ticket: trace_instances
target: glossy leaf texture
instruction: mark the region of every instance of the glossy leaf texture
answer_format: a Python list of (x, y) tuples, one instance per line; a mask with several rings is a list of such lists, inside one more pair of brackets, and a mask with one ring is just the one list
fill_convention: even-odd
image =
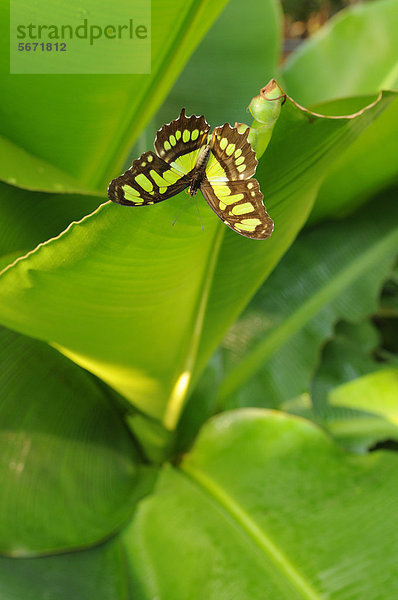
[(277, 225), (273, 236), (266, 242), (254, 242), (229, 231), (199, 199), (204, 229), (202, 233), (195, 207), (184, 211), (174, 229), (171, 224), (185, 200), (185, 195), (151, 207), (127, 208), (109, 204), (103, 205), (94, 213), (71, 225), (64, 233), (40, 246), (4, 271), (1, 276), (0, 322), (30, 336), (48, 341), (82, 366), (99, 376), (147, 414), (162, 421), (167, 428), (174, 429), (191, 383), (195, 381), (228, 328), (292, 242), (310, 211), (326, 165), (365, 129), (391, 102), (393, 95), (387, 94), (379, 100), (362, 99), (363, 106), (370, 105), (351, 118), (323, 118), (312, 115), (287, 102), (275, 127), (273, 138), (259, 165), (257, 172), (270, 213)]
[(395, 198), (392, 194), (381, 198), (365, 211), (361, 211), (340, 223), (324, 223), (301, 234), (228, 334), (224, 342), (224, 357), (226, 372), (219, 387), (219, 405), (232, 407), (250, 405), (279, 407), (282, 403), (310, 390), (312, 376), (320, 359), (321, 346), (332, 333), (335, 322), (341, 318), (357, 321), (372, 313), (377, 305), (379, 292), (394, 263), (398, 241), (398, 216)]
[(203, 428), (193, 449), (184, 459), (179, 468), (171, 466), (164, 470), (154, 494), (142, 502), (131, 524), (123, 534), (135, 595), (141, 600), (182, 600), (204, 596), (210, 600), (229, 600), (233, 598), (304, 600), (364, 598), (378, 600), (382, 588), (384, 597), (394, 597), (398, 591), (396, 556), (398, 549), (397, 524), (397, 454), (379, 451), (367, 456), (355, 456), (342, 451), (316, 426), (298, 418), (258, 409), (246, 409), (221, 415), (213, 419)]
[(109, 394), (92, 376), (45, 344), (1, 328), (0, 333), (0, 478), (2, 482), (0, 490), (0, 553), (16, 557), (50, 553), (86, 547), (104, 540), (122, 526), (131, 515), (139, 498), (150, 489), (152, 473), (144, 467), (134, 442)]
[[(361, 3), (342, 11), (315, 35), (301, 45), (299, 49), (291, 55), (283, 69), (283, 76), (287, 91), (305, 106), (317, 105), (315, 110), (322, 112), (327, 108), (322, 104), (335, 97), (354, 96), (398, 87), (398, 52), (396, 31), (398, 27), (398, 12), (396, 0), (382, 0), (376, 3)], [(330, 217), (338, 219), (368, 200), (373, 194), (398, 182), (398, 102), (394, 101), (376, 124), (370, 125), (367, 131), (338, 157), (329, 170), (321, 187), (309, 221), (311, 223)]]
[[(0, 105), (1, 133), (11, 144), (22, 149), (39, 161), (44, 161), (77, 179), (85, 188), (105, 190), (108, 181), (122, 167), (132, 143), (163, 100), (189, 56), (226, 3), (226, 0), (215, 2), (208, 0), (171, 0), (166, 3), (159, 0), (152, 0), (151, 47), (152, 70), (150, 75), (31, 75), (17, 76), (9, 73), (8, 48), (9, 7), (6, 2), (1, 5), (2, 43), (2, 59), (0, 85)], [(10, 163), (16, 164), (21, 151), (17, 148), (15, 156), (0, 166), (0, 174), (6, 179)], [(102, 0), (96, 3), (96, 15), (109, 15), (109, 2)], [(59, 13), (62, 24), (64, 16), (64, 8), (60, 5), (53, 8), (53, 16)], [(47, 186), (49, 175), (45, 170), (42, 176)], [(43, 183), (37, 180), (38, 189), (43, 189)], [(128, 14), (128, 3), (124, 3), (125, 9)]]

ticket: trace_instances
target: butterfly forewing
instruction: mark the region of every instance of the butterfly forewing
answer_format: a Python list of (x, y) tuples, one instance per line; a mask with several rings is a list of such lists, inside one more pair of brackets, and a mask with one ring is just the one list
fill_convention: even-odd
[(255, 239), (267, 239), (272, 233), (274, 225), (263, 204), (263, 195), (256, 179), (243, 180), (239, 181), (210, 181), (206, 179), (202, 182), (201, 189), (205, 199), (209, 205), (217, 215), (227, 225), (232, 229), (244, 236)]
[(180, 116), (175, 120), (163, 126), (157, 133), (154, 146), (158, 156), (174, 167), (180, 172), (184, 174), (188, 173), (194, 168), (200, 148), (206, 143), (210, 127), (204, 116), (198, 117), (194, 115), (187, 117), (185, 114), (185, 109), (182, 109)]
[(141, 157), (133, 162), (131, 167), (122, 175), (111, 182), (108, 189), (108, 195), (111, 200), (123, 205), (133, 206), (153, 204), (169, 198), (183, 190), (188, 186), (190, 181), (188, 177), (181, 174), (154, 153), (150, 151), (141, 155)]
[(258, 162), (255, 153), (247, 139), (249, 128), (242, 133), (228, 124), (224, 124), (223, 126), (215, 128), (211, 140), (212, 155), (209, 160), (206, 171), (206, 175), (209, 180), (216, 178), (228, 180), (232, 181), (237, 180), (248, 179), (254, 175)]

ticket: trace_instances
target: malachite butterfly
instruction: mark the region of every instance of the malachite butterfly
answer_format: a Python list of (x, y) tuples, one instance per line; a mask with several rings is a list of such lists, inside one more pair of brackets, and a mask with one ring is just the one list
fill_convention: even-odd
[(160, 202), (169, 198), (187, 188), (192, 197), (200, 189), (209, 206), (224, 223), (239, 234), (254, 239), (267, 239), (273, 232), (273, 222), (265, 209), (258, 181), (253, 178), (258, 162), (255, 153), (247, 139), (249, 128), (242, 133), (227, 123), (214, 129), (213, 133), (209, 134), (210, 128), (204, 116), (198, 117), (194, 115), (187, 117), (183, 108), (179, 117), (162, 127), (157, 133), (154, 145), (156, 152), (148, 151), (141, 155), (125, 173), (111, 182), (108, 189), (108, 195), (111, 200), (119, 204), (129, 206), (143, 206)]

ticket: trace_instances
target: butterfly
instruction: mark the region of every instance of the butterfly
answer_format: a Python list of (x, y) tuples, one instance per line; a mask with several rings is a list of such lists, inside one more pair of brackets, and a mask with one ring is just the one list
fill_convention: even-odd
[(129, 206), (143, 206), (157, 203), (172, 197), (188, 187), (191, 196), (195, 195), (199, 188), (210, 207), (227, 226), (241, 235), (255, 239), (267, 239), (273, 232), (273, 222), (266, 211), (258, 181), (253, 178), (258, 162), (254, 151), (248, 141), (249, 127), (242, 133), (227, 123), (218, 127), (210, 134), (210, 126), (203, 115), (187, 117), (183, 108), (178, 118), (158, 130), (154, 144), (155, 152), (147, 151), (140, 156), (124, 174), (111, 181), (108, 190), (109, 199), (119, 204)]

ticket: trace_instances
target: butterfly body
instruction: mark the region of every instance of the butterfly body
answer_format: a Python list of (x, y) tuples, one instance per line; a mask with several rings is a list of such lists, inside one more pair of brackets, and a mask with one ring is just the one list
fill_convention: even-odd
[(257, 166), (256, 156), (247, 139), (249, 128), (243, 133), (227, 124), (216, 128), (210, 136), (210, 127), (203, 116), (198, 117), (194, 115), (187, 117), (183, 108), (180, 115), (176, 120), (163, 126), (157, 133), (155, 141), (155, 152), (149, 151), (141, 155), (125, 173), (111, 182), (108, 189), (108, 196), (114, 202), (129, 206), (140, 206), (157, 203), (177, 194), (188, 187), (191, 197), (200, 189), (206, 201), (219, 218), (234, 231), (252, 239), (267, 239), (273, 231), (273, 222), (266, 211), (262, 201), (263, 197), (257, 180), (252, 178)]
[(201, 150), (198, 156), (196, 163), (192, 172), (192, 178), (189, 190), (190, 195), (193, 196), (197, 193), (205, 177), (205, 173), (207, 164), (210, 156), (211, 149), (209, 145), (205, 145)]

